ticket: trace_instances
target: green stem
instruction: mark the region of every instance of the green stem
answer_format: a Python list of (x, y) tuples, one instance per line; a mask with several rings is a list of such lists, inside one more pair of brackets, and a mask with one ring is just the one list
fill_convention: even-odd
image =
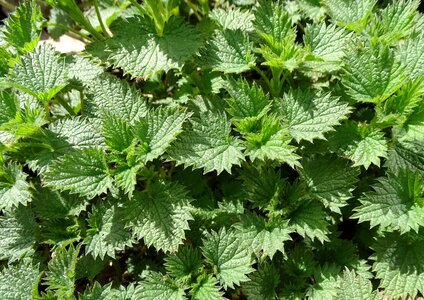
[(68, 104), (62, 96), (58, 95), (57, 94), (56, 98), (59, 103), (60, 103), (71, 116), (76, 116), (76, 114), (72, 107)]
[(12, 4), (5, 0), (0, 0), (0, 5), (6, 8), (7, 10), (14, 11), (16, 7)]
[(189, 0), (186, 0), (186, 4), (192, 9), (194, 14), (197, 18), (199, 21), (203, 18), (199, 15), (198, 11), (198, 7)]
[(100, 26), (103, 32), (106, 37), (110, 37), (110, 36), (103, 22), (100, 14), (98, 0), (93, 0), (94, 2), (95, 11), (100, 24)]
[(253, 68), (261, 77), (264, 80), (268, 87), (268, 89), (271, 89), (271, 85), (269, 80), (264, 72), (259, 68), (255, 65)]
[(92, 41), (92, 40), (88, 35), (81, 33), (81, 32), (70, 27), (62, 24), (46, 22), (46, 26), (51, 26), (58, 27), (65, 30), (70, 32), (74, 34), (83, 39), (90, 41)]
[(146, 14), (146, 10), (136, 1), (138, 0), (130, 0), (131, 3), (139, 10), (141, 14)]

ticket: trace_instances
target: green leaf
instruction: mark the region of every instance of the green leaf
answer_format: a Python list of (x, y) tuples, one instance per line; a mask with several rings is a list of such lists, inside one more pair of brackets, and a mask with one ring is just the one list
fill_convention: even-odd
[(287, 124), (289, 133), (296, 141), (305, 140), (312, 142), (315, 139), (325, 139), (324, 133), (334, 130), (333, 126), (340, 124), (341, 120), (345, 119), (351, 110), (348, 105), (339, 101), (338, 98), (332, 96), (329, 93), (325, 94), (316, 90), (310, 89), (297, 89), (286, 93), (279, 104), (280, 113), (285, 124)]
[(203, 275), (198, 278), (198, 280), (190, 292), (190, 294), (193, 300), (206, 300), (204, 299), (213, 300), (221, 300), (226, 299), (224, 296), (220, 286), (216, 284), (218, 284), (217, 280), (213, 277), (209, 275)]
[(255, 62), (254, 47), (248, 36), (247, 32), (243, 31), (239, 29), (235, 30), (225, 29), (224, 31), (216, 30), (212, 38), (206, 42), (205, 47), (200, 50), (200, 65), (215, 71), (220, 71), (227, 74), (232, 73), (241, 73), (247, 71), (252, 67), (255, 66)]
[(104, 72), (104, 68), (92, 60), (79, 56), (74, 56), (73, 62), (69, 65), (68, 78), (76, 80), (84, 86), (90, 86), (95, 79), (102, 75)]
[(10, 121), (14, 119), (15, 119), (16, 116), (19, 110), (19, 106), (18, 101), (15, 95), (11, 93), (9, 93), (5, 91), (0, 91), (0, 125), (1, 125)]
[(116, 116), (107, 111), (104, 111), (101, 118), (102, 120), (103, 134), (106, 143), (109, 148), (118, 152), (123, 152), (130, 147), (133, 143), (134, 137), (132, 132), (131, 127), (127, 122)]
[(131, 199), (137, 183), (137, 174), (142, 167), (141, 163), (131, 167), (126, 165), (122, 165), (117, 167), (116, 170), (116, 174), (114, 178), (117, 185), (118, 186), (123, 189), (126, 194), (128, 194), (128, 197)]
[(180, 247), (179, 251), (176, 253), (168, 255), (165, 259), (165, 267), (168, 274), (178, 279), (186, 280), (191, 278), (191, 276), (196, 277), (202, 265), (200, 251), (190, 246), (186, 246), (184, 247)]
[(348, 94), (356, 101), (363, 102), (381, 103), (398, 90), (405, 82), (407, 78), (404, 67), (401, 63), (394, 55), (390, 48), (381, 44), (377, 44), (372, 46), (366, 46), (363, 48), (350, 50), (346, 57), (346, 63), (344, 67), (345, 74), (343, 75), (342, 82), (347, 89)]
[(313, 201), (306, 201), (289, 214), (289, 224), (297, 233), (303, 237), (308, 237), (312, 240), (316, 239), (323, 243), (325, 241), (329, 241), (328, 234), (330, 233), (328, 228), (329, 224), (326, 219), (328, 215), (323, 209), (321, 204), (312, 200)]
[(371, 227), (380, 226), (383, 230), (387, 228), (405, 233), (411, 230), (418, 232), (419, 228), (424, 226), (424, 199), (423, 195), (424, 189), (421, 176), (408, 170), (403, 169), (397, 174), (388, 173), (388, 177), (379, 178), (379, 183), (373, 187), (374, 191), (367, 193), (360, 199), (361, 205), (355, 209), (355, 214), (351, 217), (359, 219), (359, 222), (369, 221)]
[(38, 284), (40, 276), (39, 266), (27, 258), (23, 260), (16, 264), (10, 265), (2, 269), (0, 273), (0, 298), (6, 300), (16, 300), (33, 299), (33, 295), (38, 295)]
[(5, 24), (4, 31), (4, 37), (6, 41), (21, 53), (26, 53), (32, 51), (38, 43), (41, 33), (40, 19), (42, 18), (40, 9), (36, 2), (32, 0), (24, 0), (17, 8), (15, 12), (9, 15)]
[[(165, 24), (163, 33), (160, 37), (156, 32), (153, 20), (145, 15), (139, 16), (135, 15), (126, 19), (119, 19), (112, 24), (111, 29), (113, 33), (113, 37), (103, 42), (98, 42), (97, 47), (103, 52), (105, 49), (108, 55), (107, 61), (111, 63), (115, 68), (122, 68), (124, 72), (130, 74), (134, 77), (138, 76), (143, 77), (150, 77), (158, 72), (162, 71), (166, 72), (171, 69), (181, 69), (185, 61), (192, 57), (201, 45), (202, 41), (201, 37), (197, 29), (183, 21), (183, 18), (172, 17)], [(88, 51), (95, 55), (95, 49), (88, 47)], [(104, 56), (104, 53), (100, 53), (99, 56)]]
[(378, 239), (376, 244), (373, 247), (375, 253), (371, 258), (376, 261), (373, 266), (373, 271), (376, 272), (376, 278), (380, 280), (380, 288), (384, 289), (386, 296), (393, 299), (404, 298), (410, 297), (414, 298), (418, 292), (422, 293), (424, 290), (424, 253), (422, 250), (424, 246), (424, 241), (422, 237), (422, 233), (418, 234), (400, 235), (396, 232), (387, 234), (385, 237)]
[(401, 62), (405, 65), (408, 76), (412, 79), (419, 78), (424, 75), (424, 50), (421, 46), (424, 42), (424, 32), (414, 37), (405, 40), (404, 42), (400, 44), (396, 52), (396, 56), (397, 60)]
[(394, 173), (398, 173), (400, 169), (408, 169), (414, 172), (419, 172), (424, 177), (424, 158), (422, 154), (424, 151), (424, 142), (420, 141), (399, 141), (393, 145), (389, 151), (387, 160), (385, 166), (387, 166), (390, 171)]
[(155, 272), (151, 272), (140, 284), (136, 289), (133, 299), (153, 300), (164, 299), (182, 300), (186, 299), (185, 297), (184, 288), (180, 287), (177, 283), (159, 273)]
[[(309, 287), (306, 293), (309, 299), (318, 300), (338, 300), (337, 296), (339, 285), (341, 280), (340, 275), (340, 267), (335, 264), (324, 264), (324, 265), (317, 267), (313, 275), (314, 280), (314, 284)], [(357, 298), (362, 300), (366, 300), (368, 299)]]
[(144, 162), (152, 161), (162, 155), (169, 146), (176, 138), (176, 137), (182, 130), (182, 126), (187, 116), (184, 111), (181, 111), (173, 109), (152, 109), (154, 110), (149, 110), (145, 118), (140, 119), (134, 126), (134, 134), (141, 142), (141, 156)]
[(19, 259), (22, 257), (32, 254), (34, 251), (33, 247), (36, 241), (36, 237), (38, 233), (38, 226), (30, 209), (26, 207), (20, 206), (11, 211), (4, 213), (4, 215), (0, 216), (0, 260), (9, 259), (12, 261)]
[(339, 286), (338, 288), (337, 299), (344, 300), (358, 299), (365, 300), (375, 300), (379, 299), (376, 293), (374, 293), (371, 281), (363, 276), (358, 274), (354, 271), (346, 268), (343, 273), (343, 277), (340, 280)]
[(225, 289), (229, 288), (234, 288), (234, 285), (238, 285), (242, 282), (250, 281), (246, 275), (254, 271), (252, 267), (252, 259), (247, 249), (244, 244), (241, 236), (234, 231), (228, 231), (223, 227), (218, 233), (214, 231), (210, 233), (206, 233), (203, 243), (202, 252), (209, 263), (213, 265), (215, 273)]
[(88, 148), (87, 149), (79, 150), (63, 155), (57, 160), (53, 162), (48, 172), (45, 173), (45, 178), (46, 184), (52, 187), (64, 190), (68, 190), (72, 193), (78, 193), (89, 198), (92, 198), (103, 193), (112, 188), (112, 181), (105, 158), (103, 151), (98, 149)]
[(63, 58), (60, 57), (53, 49), (50, 45), (44, 44), (35, 49), (33, 52), (28, 53), (22, 57), (22, 61), (20, 63), (16, 63), (10, 71), (11, 74), (10, 79), (11, 83), (16, 87), (35, 97), (41, 101), (46, 102), (51, 99), (68, 84), (66, 77), (65, 79), (66, 66)]
[(25, 205), (33, 199), (29, 190), (29, 184), (26, 180), (27, 176), (22, 170), (21, 166), (15, 163), (11, 163), (4, 166), (2, 171), (0, 175), (0, 209), (4, 209), (9, 210), (14, 207), (18, 207), (20, 204)]
[(348, 162), (333, 155), (327, 155), (323, 156), (318, 156), (309, 158), (305, 158), (302, 162), (302, 168), (299, 170), (301, 177), (306, 183), (311, 194), (322, 202), (327, 207), (334, 212), (341, 213), (339, 209), (347, 204), (347, 200), (352, 197), (352, 192), (355, 188), (357, 181), (358, 181), (359, 169), (350, 166)]
[(373, 8), (377, 2), (376, 0), (324, 0), (324, 4), (326, 7), (328, 13), (334, 21), (338, 24), (346, 27), (359, 33), (365, 26), (368, 18), (371, 13)]
[(231, 10), (226, 10), (220, 8), (212, 10), (210, 17), (212, 19), (223, 29), (237, 30), (238, 29), (249, 32), (253, 31), (253, 24), (254, 16), (251, 12), (247, 11), (243, 11), (238, 8)]
[(257, 271), (249, 275), (250, 280), (242, 285), (242, 289), (249, 299), (256, 300), (273, 300), (277, 298), (277, 288), (280, 283), (280, 275), (277, 269), (270, 263), (264, 263), (258, 267)]
[(380, 157), (387, 157), (387, 142), (382, 132), (367, 124), (359, 124), (352, 122), (346, 122), (333, 133), (328, 137), (330, 148), (333, 151), (340, 154), (345, 157), (350, 159), (354, 162), (353, 166), (363, 166), (367, 169), (372, 164), (380, 167)]
[[(401, 128), (399, 128), (400, 132), (395, 135), (402, 136), (402, 139), (417, 140), (424, 141), (424, 101), (422, 101), (422, 96), (417, 100), (419, 101), (417, 107), (415, 107), (413, 111), (407, 119)], [(394, 128), (394, 132), (395, 130), (398, 128)], [(424, 92), (424, 89), (421, 91)]]
[(75, 288), (75, 269), (80, 248), (80, 244), (75, 248), (71, 243), (67, 250), (65, 246), (59, 247), (53, 252), (52, 257), (48, 264), (48, 270), (44, 279), (44, 283), (48, 286), (47, 289), (54, 291), (56, 296), (60, 299), (73, 299), (74, 292)]
[(147, 246), (154, 246), (157, 251), (162, 250), (165, 252), (176, 252), (180, 244), (182, 244), (185, 237), (185, 230), (189, 229), (188, 221), (193, 219), (191, 213), (192, 207), (190, 204), (191, 199), (188, 195), (184, 187), (176, 183), (163, 181), (158, 181), (150, 184), (147, 190), (143, 192), (135, 193), (132, 202), (128, 204), (127, 217), (134, 233), (138, 240), (142, 238)]
[(243, 159), (242, 148), (240, 139), (230, 136), (230, 125), (225, 115), (208, 113), (201, 114), (200, 118), (193, 118), (190, 120), (191, 128), (187, 128), (180, 136), (168, 152), (172, 160), (174, 160), (179, 164), (184, 164), (186, 167), (191, 166), (195, 169), (204, 168), (204, 174), (216, 170), (218, 174), (225, 170), (230, 174), (232, 165), (239, 165)]
[(286, 222), (276, 221), (271, 220), (267, 221), (263, 218), (254, 214), (250, 214), (241, 216), (241, 222), (235, 225), (239, 232), (245, 245), (249, 247), (252, 253), (254, 254), (259, 258), (264, 259), (268, 256), (271, 260), (277, 251), (279, 251), (284, 254), (284, 246), (285, 242), (291, 240), (289, 233), (291, 232), (290, 228)]
[(282, 41), (289, 41), (294, 42), (295, 32), (292, 28), (292, 21), (289, 15), (285, 10), (280, 0), (276, 2), (262, 0), (254, 12), (255, 17), (254, 24), (256, 30), (267, 43), (273, 48), (282, 48)]
[(132, 244), (132, 234), (129, 228), (125, 228), (125, 212), (121, 205), (110, 200), (108, 201), (103, 201), (94, 206), (88, 219), (88, 223), (90, 227), (87, 231), (87, 236), (84, 240), (84, 244), (87, 244), (86, 253), (91, 253), (94, 258), (99, 257), (103, 260), (107, 254), (110, 257), (115, 258), (115, 251), (124, 250), (126, 246), (130, 247)]
[(130, 124), (132, 124), (142, 117), (146, 116), (147, 110), (146, 102), (139, 91), (138, 91), (126, 81), (118, 79), (109, 74), (104, 74), (92, 83), (89, 90), (93, 95), (92, 99), (88, 99), (87, 108), (88, 113), (98, 117), (100, 117), (102, 112), (105, 111), (117, 117)]

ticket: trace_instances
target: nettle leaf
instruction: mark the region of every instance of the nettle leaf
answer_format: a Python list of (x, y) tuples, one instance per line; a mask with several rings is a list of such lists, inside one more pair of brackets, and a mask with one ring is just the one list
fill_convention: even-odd
[(54, 291), (55, 295), (60, 299), (72, 299), (73, 297), (75, 286), (75, 269), (80, 248), (79, 244), (75, 249), (72, 244), (67, 248), (64, 246), (59, 247), (53, 252), (52, 257), (48, 264), (48, 270), (44, 279), (44, 283), (48, 286), (47, 289)]
[(149, 110), (145, 118), (140, 119), (137, 123), (134, 124), (134, 134), (142, 143), (141, 147), (143, 160), (145, 162), (151, 161), (162, 155), (169, 146), (176, 138), (176, 137), (182, 130), (182, 126), (187, 116), (185, 112), (174, 109), (152, 109), (154, 110)]
[(348, 162), (333, 155), (326, 155), (324, 156), (317, 156), (309, 158), (305, 158), (302, 162), (302, 168), (299, 170), (301, 177), (306, 183), (311, 194), (322, 202), (327, 207), (334, 212), (341, 213), (339, 209), (347, 204), (347, 200), (352, 197), (352, 193), (358, 180), (359, 170), (358, 168), (351, 167)]
[(218, 9), (214, 9), (210, 14), (210, 18), (214, 20), (218, 25), (224, 29), (236, 30), (240, 29), (244, 31), (250, 32), (254, 30), (253, 25), (254, 16), (251, 12), (247, 11), (243, 11), (238, 8), (231, 10), (225, 10), (220, 8)]
[(376, 300), (380, 298), (377, 295), (373, 290), (371, 281), (367, 278), (361, 275), (358, 275), (354, 270), (350, 270), (346, 268), (343, 273), (343, 275), (340, 279), (337, 296), (336, 299), (344, 300), (357, 299), (363, 299)]
[(249, 275), (250, 282), (243, 283), (242, 288), (248, 299), (257, 300), (273, 300), (277, 298), (277, 288), (280, 283), (280, 275), (278, 271), (275, 266), (270, 263), (264, 263), (258, 267), (257, 271)]
[(341, 102), (335, 97), (328, 93), (325, 94), (316, 90), (310, 89), (295, 89), (285, 94), (278, 106), (284, 123), (287, 124), (289, 133), (296, 141), (305, 140), (312, 142), (315, 139), (325, 139), (324, 134), (329, 131), (333, 131), (335, 126), (339, 124), (341, 120), (345, 119), (352, 109), (346, 104)]
[(115, 259), (115, 251), (122, 250), (132, 245), (132, 234), (129, 228), (126, 228), (125, 219), (125, 213), (123, 207), (112, 200), (107, 201), (103, 201), (94, 206), (88, 220), (90, 227), (87, 231), (87, 236), (84, 240), (84, 242), (87, 246), (85, 251), (92, 254), (94, 258), (99, 257), (103, 260), (106, 255)]
[(39, 265), (35, 263), (29, 258), (26, 258), (15, 264), (12, 264), (8, 266), (3, 268), (0, 273), (0, 295), (1, 299), (9, 300), (24, 299), (32, 299), (34, 295), (38, 295), (38, 284), (40, 277)]
[(408, 169), (414, 172), (418, 172), (422, 176), (424, 176), (424, 158), (422, 154), (424, 150), (424, 141), (409, 140), (404, 141), (397, 141), (389, 150), (388, 154), (388, 158), (385, 164), (392, 173), (397, 173), (402, 169)]
[(208, 40), (204, 48), (200, 49), (200, 64), (205, 68), (223, 72), (227, 74), (232, 73), (241, 73), (247, 71), (255, 65), (256, 58), (254, 54), (254, 46), (246, 32), (239, 29), (235, 30), (226, 29), (224, 30), (215, 30), (212, 39)]
[(19, 206), (19, 204), (25, 205), (32, 200), (31, 192), (29, 190), (30, 184), (26, 181), (27, 175), (22, 171), (22, 167), (15, 163), (11, 163), (4, 166), (2, 171), (0, 174), (0, 209), (10, 210), (11, 208)]
[(107, 190), (112, 188), (112, 181), (105, 158), (103, 151), (99, 149), (87, 148), (88, 149), (77, 150), (62, 156), (57, 160), (52, 163), (44, 178), (47, 185), (56, 188), (64, 190), (68, 190), (72, 193), (78, 193), (89, 198), (92, 198), (96, 196), (107, 192)]
[(388, 227), (393, 230), (397, 230), (403, 233), (413, 230), (418, 232), (419, 228), (424, 226), (424, 197), (423, 199), (424, 186), (422, 179), (419, 175), (408, 170), (403, 169), (396, 174), (389, 173), (387, 178), (384, 177), (379, 179), (379, 184), (373, 186), (374, 192), (367, 193), (360, 199), (361, 205), (355, 209), (355, 213), (352, 217), (359, 219), (359, 222), (370, 221), (370, 227), (379, 226), (383, 229)]
[(146, 116), (147, 110), (146, 102), (143, 98), (140, 92), (130, 85), (126, 81), (120, 80), (109, 74), (104, 74), (94, 81), (90, 87), (89, 92), (93, 95), (91, 99), (87, 99), (87, 109), (89, 113), (100, 118), (102, 112), (105, 111), (116, 116), (126, 122), (132, 124), (142, 117)]
[(0, 125), (1, 125), (8, 122), (12, 120), (16, 117), (19, 110), (20, 110), (18, 100), (15, 94), (7, 92), (8, 91), (0, 91)]
[(133, 144), (134, 136), (130, 124), (119, 117), (110, 113), (109, 111), (104, 111), (101, 118), (102, 120), (102, 132), (105, 139), (105, 142), (109, 148), (118, 152), (123, 152)]
[[(338, 300), (337, 295), (339, 285), (341, 280), (340, 271), (340, 267), (335, 264), (326, 264), (316, 267), (313, 276), (314, 280), (314, 284), (309, 287), (305, 295), (309, 297), (308, 299), (321, 300), (327, 300), (331, 299), (334, 300)], [(366, 299), (359, 298), (358, 299), (364, 300)], [(301, 263), (305, 263), (302, 260)]]
[(3, 34), (6, 41), (21, 53), (25, 53), (33, 50), (38, 43), (41, 33), (41, 27), (38, 23), (42, 17), (40, 9), (34, 0), (25, 0), (19, 5), (14, 13), (10, 14), (6, 21)]
[(198, 281), (194, 285), (190, 293), (193, 300), (201, 300), (205, 299), (212, 300), (222, 300), (226, 299), (223, 292), (218, 284), (217, 280), (213, 277), (209, 275), (202, 275), (204, 276), (199, 276)]
[(33, 215), (31, 209), (23, 206), (20, 206), (9, 212), (5, 212), (4, 215), (0, 216), (0, 260), (9, 259), (12, 261), (19, 259), (22, 257), (32, 254), (34, 251), (33, 247), (36, 241), (38, 226), (36, 223)]
[(253, 272), (251, 256), (244, 244), (241, 236), (237, 234), (234, 230), (228, 231), (223, 227), (218, 233), (214, 231), (210, 233), (206, 233), (203, 243), (202, 252), (209, 263), (213, 265), (215, 273), (225, 289), (234, 288), (234, 285), (238, 285), (242, 282), (250, 281), (246, 275)]
[(191, 276), (196, 276), (202, 266), (201, 255), (199, 250), (191, 247), (192, 246), (187, 246), (183, 247), (180, 247), (179, 251), (176, 253), (168, 255), (165, 259), (165, 264), (164, 264), (168, 274), (178, 279), (184, 279), (182, 280), (190, 279)]
[(323, 243), (325, 241), (329, 241), (328, 235), (330, 232), (328, 228), (329, 224), (327, 220), (327, 214), (320, 203), (312, 200), (307, 202), (307, 200), (299, 206), (288, 215), (289, 219), (289, 226), (300, 235), (303, 237), (307, 237), (312, 240), (316, 239)]
[(76, 80), (84, 86), (90, 86), (95, 79), (102, 75), (104, 72), (104, 68), (94, 61), (84, 57), (80, 56), (73, 56), (74, 59), (70, 65), (69, 64), (68, 78)]
[[(88, 51), (95, 55), (97, 50), (106, 48), (107, 61), (117, 68), (121, 68), (127, 73), (133, 76), (150, 77), (156, 73), (162, 71), (166, 72), (171, 69), (181, 69), (185, 61), (191, 58), (202, 44), (202, 39), (198, 30), (194, 27), (186, 23), (182, 18), (174, 17), (170, 18), (165, 24), (163, 34), (159, 36), (156, 32), (153, 20), (145, 15), (136, 15), (125, 19), (119, 19), (112, 24), (111, 29), (113, 33), (113, 37), (103, 42), (96, 42), (92, 48), (88, 47)], [(100, 58), (106, 54), (99, 53)]]
[(279, 251), (284, 254), (284, 242), (291, 240), (289, 233), (291, 233), (291, 229), (286, 222), (275, 221), (271, 220), (267, 221), (263, 218), (254, 214), (242, 215), (240, 222), (235, 225), (239, 232), (246, 246), (250, 248), (251, 252), (262, 259), (268, 257), (272, 259), (276, 252)]
[[(398, 129), (402, 132), (396, 135), (402, 135), (402, 139), (409, 140), (419, 140), (424, 141), (424, 101), (422, 101), (422, 95), (418, 101), (418, 105), (414, 108), (413, 112), (409, 115), (407, 119), (401, 128), (393, 128), (393, 132)], [(424, 88), (422, 91), (424, 92)]]
[(399, 235), (399, 233), (388, 233), (385, 237), (379, 238), (373, 248), (376, 251), (372, 258), (375, 262), (373, 266), (373, 271), (376, 272), (376, 278), (380, 280), (380, 288), (384, 289), (385, 295), (393, 299), (410, 297), (414, 298), (419, 293), (423, 293), (424, 289), (424, 253), (422, 250), (424, 246), (424, 241), (422, 237), (422, 233), (416, 234)]
[(12, 85), (35, 97), (41, 101), (46, 102), (51, 99), (68, 84), (68, 82), (65, 76), (66, 68), (65, 61), (53, 49), (51, 45), (44, 44), (36, 48), (32, 52), (28, 53), (22, 57), (21, 62), (15, 64), (13, 68), (10, 71), (10, 81)]
[(200, 118), (193, 118), (190, 120), (191, 126), (184, 131), (170, 149), (168, 150), (169, 156), (179, 164), (184, 164), (186, 167), (191, 166), (195, 169), (204, 168), (204, 174), (216, 170), (218, 174), (225, 170), (230, 174), (232, 165), (239, 165), (244, 158), (242, 152), (243, 148), (239, 139), (230, 135), (230, 124), (225, 116), (220, 114), (214, 114), (208, 112), (201, 115)]
[(189, 229), (188, 221), (193, 219), (191, 213), (192, 207), (190, 204), (191, 199), (188, 195), (184, 187), (177, 183), (162, 181), (158, 181), (150, 184), (147, 190), (143, 192), (135, 193), (132, 202), (128, 202), (127, 217), (130, 225), (137, 239), (143, 239), (146, 246), (154, 246), (158, 251), (162, 250), (165, 252), (176, 252), (180, 244), (182, 244), (185, 237), (185, 230)]
[(363, 48), (348, 51), (345, 61), (346, 63), (344, 67), (345, 74), (343, 75), (342, 82), (347, 89), (348, 94), (356, 101), (363, 102), (381, 103), (398, 90), (405, 82), (407, 78), (404, 67), (400, 61), (396, 58), (392, 50), (388, 47), (381, 44), (377, 44), (372, 46), (366, 46)]
[(76, 150), (91, 148), (104, 149), (104, 140), (95, 124), (86, 119), (78, 118), (73, 118), (71, 119), (63, 119), (49, 124), (49, 126), (36, 136), (38, 140), (50, 147), (35, 147), (31, 156), (29, 163), (30, 168), (44, 174), (54, 161), (63, 155)]
[(140, 284), (136, 289), (134, 295), (135, 299), (155, 300), (160, 299), (169, 299), (182, 300), (186, 299), (185, 296), (184, 288), (180, 286), (175, 282), (171, 279), (164, 276), (160, 273), (155, 272), (151, 272)]
[(340, 154), (345, 157), (350, 159), (354, 162), (353, 166), (363, 166), (367, 169), (372, 164), (380, 167), (380, 157), (387, 157), (387, 142), (382, 132), (368, 124), (359, 124), (352, 122), (346, 122), (328, 137), (330, 149), (335, 152)]
[(350, 29), (359, 32), (366, 24), (368, 18), (371, 13), (373, 8), (377, 2), (376, 0), (324, 0), (324, 4), (326, 7), (328, 13), (335, 22), (340, 25), (345, 26)]
[(424, 42), (424, 32), (414, 37), (407, 39), (400, 44), (396, 51), (396, 58), (404, 64), (406, 68), (407, 73), (411, 79), (419, 78), (424, 75), (424, 50), (421, 46)]

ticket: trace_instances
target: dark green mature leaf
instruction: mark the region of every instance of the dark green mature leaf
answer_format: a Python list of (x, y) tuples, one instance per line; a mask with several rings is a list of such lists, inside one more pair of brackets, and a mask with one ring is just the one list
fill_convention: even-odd
[(0, 209), (10, 210), (11, 208), (19, 206), (19, 204), (25, 205), (30, 202), (32, 197), (29, 188), (30, 184), (26, 181), (27, 175), (23, 172), (21, 167), (18, 164), (12, 163), (5, 166), (0, 174)]
[(200, 251), (189, 246), (181, 247), (177, 253), (168, 255), (165, 261), (165, 267), (168, 273), (172, 276), (178, 279), (184, 279), (182, 280), (190, 279), (191, 276), (196, 276), (202, 266)]
[(19, 110), (19, 106), (18, 101), (15, 95), (11, 93), (9, 93), (5, 91), (1, 91), (0, 94), (0, 124), (2, 124), (14, 119)]
[(366, 25), (366, 22), (371, 12), (377, 1), (375, 0), (324, 0), (324, 4), (326, 7), (329, 14), (336, 23), (358, 32)]
[(39, 265), (33, 262), (30, 258), (26, 258), (16, 264), (10, 265), (4, 268), (0, 273), (0, 295), (1, 299), (8, 300), (27, 299), (31, 299), (34, 295), (38, 295), (38, 284), (40, 276)]
[(254, 16), (251, 12), (247, 11), (243, 11), (237, 8), (237, 9), (232, 10), (216, 9), (211, 12), (210, 17), (217, 22), (218, 25), (224, 29), (236, 30), (239, 29), (250, 32), (253, 31), (253, 24)]
[(202, 251), (208, 262), (212, 264), (215, 272), (225, 289), (229, 288), (234, 288), (234, 285), (238, 285), (242, 282), (248, 281), (249, 279), (246, 275), (254, 271), (255, 270), (251, 267), (252, 261), (249, 253), (243, 243), (242, 236), (238, 235), (235, 231), (228, 231), (223, 227), (218, 233), (213, 231), (211, 233), (207, 233), (203, 241)]
[(212, 300), (221, 300), (226, 299), (223, 294), (223, 292), (218, 284), (217, 280), (214, 277), (205, 275), (207, 276), (200, 276), (196, 284), (195, 284), (190, 292), (193, 300), (201, 300), (205, 299)]
[(413, 79), (418, 78), (424, 75), (424, 51), (423, 47), (419, 47), (424, 43), (424, 32), (415, 37), (405, 40), (399, 47), (396, 52), (396, 56), (398, 60), (402, 62), (406, 67), (407, 74)]
[(376, 293), (372, 292), (373, 288), (372, 289), (372, 284), (370, 280), (361, 275), (356, 274), (356, 272), (352, 270), (347, 269), (343, 271), (343, 276), (340, 280), (338, 290), (337, 299), (344, 300), (357, 299), (370, 300), (374, 300), (379, 299)]
[(38, 42), (41, 34), (41, 27), (39, 22), (42, 17), (40, 9), (35, 0), (25, 0), (19, 5), (14, 13), (10, 14), (5, 24), (4, 33), (5, 40), (21, 53), (26, 53), (34, 49)]
[(185, 296), (184, 289), (175, 282), (159, 273), (155, 272), (151, 272), (140, 284), (137, 288), (134, 295), (135, 299), (144, 299), (148, 300), (165, 299), (169, 299), (182, 300), (186, 299)]
[(271, 300), (276, 299), (277, 295), (276, 290), (280, 282), (280, 275), (277, 269), (272, 264), (268, 263), (264, 263), (258, 267), (257, 271), (249, 275), (250, 280), (242, 285), (243, 291), (248, 295), (248, 299), (257, 300)]
[[(156, 32), (153, 20), (145, 15), (138, 15), (125, 19), (118, 19), (112, 26), (113, 38), (109, 39), (104, 42), (98, 42), (97, 48), (106, 48), (107, 60), (112, 66), (121, 68), (127, 73), (133, 76), (150, 77), (161, 71), (167, 71), (171, 69), (181, 69), (185, 61), (192, 57), (201, 45), (202, 41), (201, 37), (197, 29), (187, 23), (181, 18), (173, 17), (166, 23), (163, 31), (163, 35), (159, 36)], [(91, 48), (87, 50), (97, 56), (95, 47)], [(100, 53), (99, 56), (104, 56), (104, 53)]]

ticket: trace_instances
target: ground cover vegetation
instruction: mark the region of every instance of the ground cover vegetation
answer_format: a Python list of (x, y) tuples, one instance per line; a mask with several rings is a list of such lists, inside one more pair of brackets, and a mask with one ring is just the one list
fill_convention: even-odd
[[(23, 0), (0, 29), (0, 299), (208, 299), (365, 299), (400, 299), (424, 294), (424, 16), (418, 11), (419, 1), (333, 0), (265, 1), (243, 0), (221, 1), (190, 0), (144, 1), (111, 0), (97, 1), (51, 0), (43, 1)], [(42, 32), (55, 39), (66, 33), (87, 43), (84, 53), (64, 55), (40, 40)]]

